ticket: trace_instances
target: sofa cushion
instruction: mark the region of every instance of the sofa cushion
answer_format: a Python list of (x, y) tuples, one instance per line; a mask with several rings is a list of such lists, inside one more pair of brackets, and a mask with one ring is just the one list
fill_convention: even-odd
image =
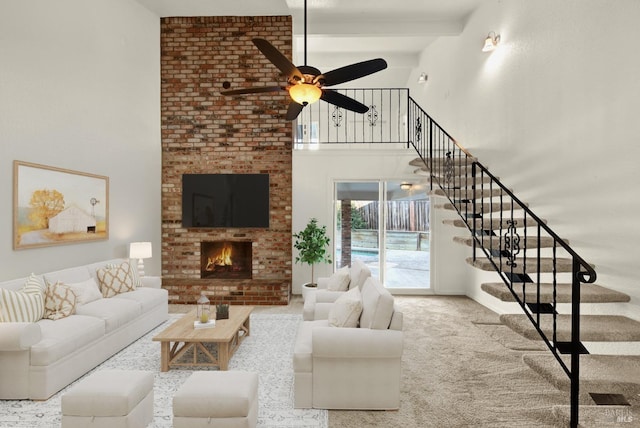
[(0, 288), (6, 289), (9, 290), (18, 291), (22, 289), (29, 278), (25, 277), (26, 278), (20, 278), (7, 281), (2, 281), (4, 282), (0, 283)]
[(102, 293), (103, 297), (108, 298), (124, 292), (132, 291), (136, 289), (135, 277), (130, 262), (126, 261), (119, 264), (110, 264), (97, 270), (97, 275)]
[(356, 287), (346, 292), (335, 301), (331, 307), (328, 317), (329, 325), (333, 327), (348, 327), (353, 328), (358, 327), (360, 316), (362, 312), (362, 303), (360, 289)]
[(76, 314), (91, 316), (101, 319), (105, 322), (105, 332), (109, 333), (131, 321), (141, 315), (142, 311), (142, 306), (139, 302), (129, 299), (103, 298), (76, 308)]
[(84, 281), (90, 278), (90, 273), (86, 266), (79, 266), (77, 267), (69, 268), (52, 272), (46, 273), (43, 275), (46, 282), (50, 283), (61, 282), (66, 284), (79, 282)]
[(57, 282), (52, 284), (48, 282), (45, 294), (44, 303), (44, 318), (55, 320), (69, 316), (74, 312), (76, 303), (76, 296), (71, 287), (59, 282)]
[(76, 306), (80, 306), (102, 298), (102, 294), (94, 278), (90, 277), (85, 280), (80, 282), (70, 283), (64, 283), (72, 289), (77, 298)]
[(68, 355), (72, 354), (92, 342), (103, 338), (105, 331), (105, 323), (103, 320), (93, 317), (78, 315), (74, 315), (54, 321), (47, 319), (43, 319), (38, 322), (41, 331), (42, 339), (37, 343), (31, 347), (31, 366), (47, 366)]
[(362, 302), (363, 308), (360, 320), (360, 327), (374, 329), (388, 329), (394, 310), (394, 301), (393, 297), (380, 283), (376, 278), (370, 277), (365, 283), (362, 292)]
[(339, 269), (330, 276), (327, 282), (327, 289), (331, 291), (344, 291), (348, 290), (350, 281), (350, 271), (348, 266)]
[(5, 322), (35, 322), (41, 319), (44, 313), (44, 290), (45, 288), (43, 278), (32, 273), (21, 290), (17, 291), (0, 288), (0, 321)]
[(111, 299), (126, 299), (136, 301), (141, 305), (142, 311), (144, 313), (148, 312), (153, 309), (168, 302), (168, 291), (164, 289), (148, 288), (137, 288), (136, 290), (116, 295)]
[(361, 260), (355, 259), (357, 260), (353, 260), (350, 270), (350, 279), (349, 288), (359, 287), (361, 290), (366, 280), (371, 276), (371, 272), (367, 266)]

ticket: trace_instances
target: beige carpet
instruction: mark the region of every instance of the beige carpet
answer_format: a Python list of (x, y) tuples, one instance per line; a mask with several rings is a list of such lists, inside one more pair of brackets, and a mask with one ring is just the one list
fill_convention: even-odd
[[(529, 343), (523, 338), (517, 338), (502, 327), (496, 314), (468, 298), (444, 296), (412, 297), (397, 296), (395, 301), (404, 314), (405, 351), (403, 357), (403, 373), (400, 410), (394, 411), (329, 411), (329, 428), (389, 427), (416, 428), (480, 427), (503, 428), (524, 427), (538, 428), (567, 426), (554, 417), (553, 407), (569, 405), (569, 395), (556, 389), (521, 360), (524, 354), (535, 354), (537, 345)], [(634, 420), (622, 423), (611, 417), (602, 418), (603, 411), (591, 422), (587, 420), (580, 426), (589, 427), (635, 427), (640, 420), (640, 409), (633, 406), (625, 414)], [(289, 306), (256, 307), (256, 311), (267, 313), (302, 313), (302, 301), (297, 297)], [(186, 308), (172, 306), (170, 311), (184, 311)], [(503, 330), (508, 336), (501, 337)]]
[(351, 427), (370, 426), (411, 428), (416, 427), (554, 427), (552, 405), (568, 403), (568, 396), (552, 387), (522, 362), (521, 353), (507, 348), (476, 326), (474, 322), (489, 324), (497, 319), (494, 313), (466, 297), (397, 297), (397, 302), (405, 316), (405, 351), (403, 357), (403, 381), (401, 407), (397, 412), (329, 411), (330, 427)]

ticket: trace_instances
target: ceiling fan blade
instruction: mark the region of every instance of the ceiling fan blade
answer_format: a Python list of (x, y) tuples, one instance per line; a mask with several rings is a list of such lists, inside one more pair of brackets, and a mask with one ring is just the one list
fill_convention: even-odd
[(256, 93), (273, 92), (282, 90), (286, 90), (284, 87), (276, 86), (272, 86), (270, 87), (251, 87), (229, 90), (221, 91), (220, 94), (225, 95), (236, 95)]
[(292, 100), (288, 107), (288, 109), (286, 115), (286, 120), (287, 120), (291, 121), (296, 119), (301, 112), (303, 110), (304, 106)]
[(321, 99), (331, 104), (359, 113), (366, 113), (369, 109), (367, 106), (357, 101), (338, 92), (331, 90), (327, 89), (323, 89)]
[(387, 68), (386, 60), (378, 58), (349, 65), (324, 73), (320, 79), (324, 87), (325, 86), (331, 86), (354, 80), (377, 72)]
[(302, 75), (295, 65), (267, 40), (258, 38), (255, 38), (251, 40), (255, 45), (272, 64), (273, 64), (289, 78), (296, 76), (298, 81), (303, 79)]

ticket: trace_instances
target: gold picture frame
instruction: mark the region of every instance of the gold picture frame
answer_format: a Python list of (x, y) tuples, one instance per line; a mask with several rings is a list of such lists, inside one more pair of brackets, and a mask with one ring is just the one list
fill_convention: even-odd
[(21, 249), (95, 241), (108, 239), (109, 227), (109, 177), (15, 160), (14, 164), (13, 213), (13, 248), (17, 250)]

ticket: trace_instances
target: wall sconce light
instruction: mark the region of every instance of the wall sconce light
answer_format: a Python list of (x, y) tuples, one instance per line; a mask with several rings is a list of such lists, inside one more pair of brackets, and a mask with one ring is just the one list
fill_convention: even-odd
[(500, 35), (496, 35), (495, 32), (491, 31), (486, 38), (484, 42), (484, 45), (482, 49), (483, 52), (489, 52), (494, 50), (497, 46), (500, 41)]
[(417, 81), (418, 81), (419, 84), (423, 84), (427, 82), (428, 78), (428, 75), (426, 73), (422, 72)]
[(144, 264), (143, 259), (152, 257), (152, 246), (151, 242), (131, 242), (129, 250), (129, 257), (132, 259), (138, 259), (138, 263), (137, 265), (139, 276), (142, 277), (145, 275), (144, 268)]
[(407, 191), (405, 190), (410, 190), (412, 188), (412, 184), (410, 183), (401, 183), (400, 186), (401, 189)]

